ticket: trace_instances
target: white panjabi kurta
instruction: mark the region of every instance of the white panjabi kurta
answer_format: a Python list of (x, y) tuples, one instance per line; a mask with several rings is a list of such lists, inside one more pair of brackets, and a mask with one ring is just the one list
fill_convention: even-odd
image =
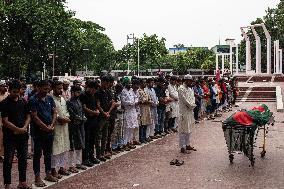
[(143, 89), (139, 89), (139, 94), (138, 98), (140, 102), (143, 102), (140, 105), (140, 117), (141, 125), (152, 125), (153, 123), (153, 118), (151, 109), (151, 105), (149, 104), (143, 104), (143, 103), (147, 102), (151, 102), (152, 103), (150, 95)]
[(153, 119), (153, 123), (155, 126), (158, 122), (157, 107), (157, 106), (159, 103), (159, 102), (154, 89), (152, 88), (147, 87), (145, 88), (145, 92), (146, 92), (150, 95), (151, 99), (151, 100), (153, 103), (151, 107)]
[[(57, 155), (68, 151), (70, 150), (70, 146), (69, 135), (68, 124), (60, 124), (56, 121), (55, 123), (54, 132), (53, 151), (53, 155)], [(69, 112), (68, 114), (66, 102), (63, 97), (60, 96), (60, 97), (53, 96), (54, 101), (56, 106), (56, 109), (58, 117), (64, 117), (62, 118), (69, 117)]]
[(65, 92), (63, 89), (63, 93), (62, 96), (66, 101), (70, 100), (71, 96), (71, 90), (69, 89), (68, 88)]
[(178, 130), (180, 134), (186, 134), (190, 133), (195, 121), (194, 118), (193, 110), (195, 107), (196, 106), (195, 101), (194, 92), (192, 88), (188, 87), (184, 84), (178, 89), (179, 103), (179, 111), (180, 115), (179, 120), (179, 125)]
[(169, 95), (173, 100), (174, 98), (174, 101), (170, 102), (171, 113), (170, 116), (171, 118), (175, 118), (179, 116), (179, 100), (178, 102), (179, 98), (177, 88), (176, 86), (170, 84), (168, 87)]
[(138, 120), (138, 115), (136, 107), (136, 103), (138, 103), (138, 99), (133, 90), (132, 89), (128, 90), (129, 89), (124, 88), (121, 94), (121, 100), (122, 106), (123, 106), (125, 111), (124, 114), (124, 127), (127, 128), (137, 128), (139, 127)]

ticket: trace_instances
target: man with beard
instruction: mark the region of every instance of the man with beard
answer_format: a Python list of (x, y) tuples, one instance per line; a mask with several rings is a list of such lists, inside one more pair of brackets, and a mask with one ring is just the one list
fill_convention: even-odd
[[(135, 95), (135, 98), (138, 99), (139, 104), (137, 106), (136, 104), (137, 117), (139, 125), (140, 127), (141, 125), (140, 121), (141, 115), (140, 104), (139, 100), (140, 96), (138, 95), (140, 95), (139, 91), (140, 81), (138, 78), (134, 78), (134, 80), (132, 77), (132, 88)], [(133, 139), (133, 145), (141, 145), (141, 143), (139, 141), (140, 138), (139, 127), (138, 128), (134, 128)]]
[(27, 157), (28, 149), (28, 137), (29, 139), (28, 130), (28, 126), (30, 122), (30, 115), (27, 103), (24, 99), (20, 97), (21, 83), (15, 80), (9, 84), (9, 95), (2, 103), (3, 108), (1, 117), (3, 118), (3, 126), (4, 150), (4, 154), (5, 158), (3, 164), (3, 172), (5, 189), (11, 189), (11, 171), (13, 158), (16, 150), (17, 150), (18, 163), (19, 179), (19, 183), (18, 188), (26, 188), (24, 189), (32, 188), (27, 185), (26, 180)]
[(69, 88), (70, 82), (69, 80), (65, 79), (63, 81), (63, 90), (62, 97), (66, 100), (64, 101), (68, 101), (71, 97), (71, 93)]
[(191, 75), (185, 75), (184, 78), (184, 84), (178, 89), (180, 117), (180, 121), (178, 129), (180, 143), (181, 153), (188, 153), (190, 152), (186, 150), (192, 150), (196, 151), (196, 149), (190, 146), (190, 136), (191, 130), (194, 124), (194, 119), (193, 110), (196, 106), (195, 101), (194, 92), (192, 88), (194, 83)]
[(170, 79), (170, 85), (168, 87), (169, 95), (173, 100), (170, 104), (170, 114), (169, 125), (169, 129), (173, 131), (175, 131), (175, 128), (174, 130), (176, 120), (179, 114), (179, 102), (177, 87), (177, 78), (174, 76), (173, 75)]
[(135, 147), (132, 142), (133, 137), (135, 128), (139, 128), (138, 120), (138, 116), (137, 112), (136, 107), (138, 104), (138, 99), (133, 90), (131, 87), (131, 84), (129, 78), (128, 79), (127, 77), (123, 79), (124, 88), (121, 95), (121, 99), (122, 107), (123, 105), (125, 111), (124, 114), (124, 141), (126, 145), (126, 149), (124, 150), (129, 151), (130, 149), (134, 149)]
[(47, 95), (50, 89), (49, 83), (47, 80), (43, 80), (38, 83), (38, 92), (31, 98), (29, 102), (31, 110), (31, 115), (34, 123), (33, 128), (34, 126), (34, 136), (33, 134), (34, 145), (33, 168), (35, 176), (35, 185), (38, 187), (45, 187), (46, 185), (42, 180), (40, 174), (40, 160), (43, 152), (44, 157), (45, 171), (46, 175), (45, 180), (52, 182), (56, 182), (59, 180), (51, 175), (51, 160), (54, 132), (54, 128), (57, 115), (53, 98), (49, 95)]
[(148, 141), (155, 139), (158, 137), (154, 136), (155, 130), (155, 126), (158, 122), (157, 107), (158, 103), (158, 99), (155, 92), (154, 87), (153, 89), (154, 83), (154, 79), (152, 78), (150, 78), (146, 80), (147, 86), (145, 89), (145, 92), (149, 94), (152, 103), (151, 104), (151, 110), (153, 119), (153, 123), (147, 127), (146, 135), (148, 139)]
[(149, 131), (147, 134), (148, 127), (153, 124), (153, 118), (151, 108), (152, 103), (150, 95), (146, 92), (145, 87), (146, 89), (146, 82), (143, 80), (141, 80), (140, 87), (139, 91), (138, 89), (139, 94), (138, 99), (139, 97), (140, 115), (140, 125), (141, 123), (139, 130), (139, 139), (141, 143), (150, 142), (149, 135)]
[[(52, 175), (57, 178), (60, 179), (63, 177), (61, 175), (65, 176), (69, 176), (71, 174), (64, 168), (67, 164), (66, 160), (69, 153), (70, 146), (69, 137), (68, 124), (70, 121), (66, 103), (65, 99), (62, 97), (63, 89), (63, 83), (59, 81), (55, 81), (52, 86), (53, 92), (53, 98), (55, 103), (57, 115), (57, 119), (55, 123), (54, 130), (54, 137), (51, 163), (52, 171)], [(60, 168), (57, 174), (56, 170), (56, 167), (60, 167)]]

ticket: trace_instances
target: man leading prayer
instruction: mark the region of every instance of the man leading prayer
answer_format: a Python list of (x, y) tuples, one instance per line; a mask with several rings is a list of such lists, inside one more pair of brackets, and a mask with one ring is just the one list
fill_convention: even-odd
[(184, 78), (184, 83), (180, 87), (178, 90), (179, 102), (179, 108), (180, 113), (179, 126), (178, 128), (181, 153), (189, 153), (188, 149), (189, 150), (197, 151), (196, 150), (196, 149), (190, 146), (190, 138), (191, 130), (194, 124), (194, 117), (193, 110), (196, 106), (195, 101), (194, 92), (192, 88), (194, 83), (193, 79), (191, 75), (185, 75)]

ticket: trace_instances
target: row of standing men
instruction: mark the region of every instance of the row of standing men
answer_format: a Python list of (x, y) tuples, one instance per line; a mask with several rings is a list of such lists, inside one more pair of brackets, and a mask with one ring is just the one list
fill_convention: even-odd
[(34, 83), (33, 89), (23, 92), (25, 88), (24, 84), (16, 80), (9, 83), (9, 94), (1, 103), (1, 116), (3, 120), (3, 133), (4, 153), (3, 172), (5, 188), (10, 188), (12, 163), (15, 151), (17, 152), (19, 176), (19, 188), (29, 188), (26, 182), (26, 175), (29, 133), (32, 139), (33, 167), (35, 178), (35, 186), (40, 187), (46, 186), (40, 175), (40, 160), (43, 152), (45, 169), (45, 181), (56, 182), (64, 176), (76, 173), (81, 169), (85, 169), (108, 159), (114, 154), (124, 150), (132, 150), (137, 145), (151, 141), (177, 131), (177, 125), (179, 131), (181, 152), (186, 154), (188, 150), (197, 150), (190, 145), (190, 131), (194, 121), (193, 110), (196, 106), (193, 87), (194, 81), (191, 76), (187, 75), (181, 80), (174, 76), (167, 79), (163, 78), (143, 80), (135, 77), (131, 79), (125, 77), (114, 86), (114, 78), (109, 75), (104, 75), (97, 81), (87, 81), (83, 90), (80, 82), (73, 82), (73, 86), (69, 87), (69, 81), (51, 81), (44, 80)]

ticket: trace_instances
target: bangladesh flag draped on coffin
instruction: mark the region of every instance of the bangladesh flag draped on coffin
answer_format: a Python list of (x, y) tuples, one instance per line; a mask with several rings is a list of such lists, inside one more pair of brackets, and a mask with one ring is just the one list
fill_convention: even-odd
[(260, 104), (262, 105), (258, 106), (252, 108), (248, 110), (241, 110), (236, 112), (228, 118), (223, 122), (224, 124), (225, 125), (233, 127), (236, 126), (260, 126), (265, 125), (269, 121), (272, 114), (269, 109), (265, 104)]

